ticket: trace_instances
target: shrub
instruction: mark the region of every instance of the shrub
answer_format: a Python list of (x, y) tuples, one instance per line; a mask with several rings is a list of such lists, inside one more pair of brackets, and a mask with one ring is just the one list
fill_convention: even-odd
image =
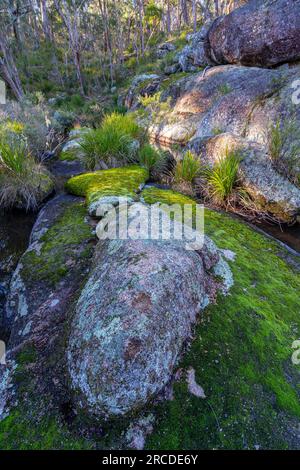
[(5, 209), (15, 207), (24, 208), (28, 210), (37, 208), (41, 198), (51, 192), (52, 187), (52, 183), (45, 169), (41, 164), (37, 163), (27, 151), (25, 144), (21, 141), (12, 143), (1, 141), (0, 144), (0, 207)]
[(176, 164), (174, 177), (177, 184), (184, 183), (192, 184), (195, 178), (200, 175), (201, 168), (201, 164), (199, 160), (191, 151), (187, 151), (184, 156), (183, 159)]
[(44, 104), (34, 105), (27, 99), (20, 103), (14, 102), (7, 102), (6, 106), (0, 109), (0, 120), (1, 124), (0, 129), (0, 139), (9, 140), (21, 140), (25, 141), (31, 154), (37, 157), (41, 157), (45, 151), (50, 149), (53, 142), (53, 130), (51, 126), (51, 115), (48, 108)]
[(215, 202), (222, 205), (232, 195), (234, 188), (237, 184), (239, 166), (241, 158), (239, 153), (235, 151), (228, 151), (227, 148), (224, 158), (220, 159), (218, 163), (215, 164), (213, 168), (205, 169), (204, 176), (207, 183), (207, 190), (209, 195), (213, 200)]
[(61, 111), (56, 111), (54, 114), (54, 126), (57, 132), (65, 133), (70, 130), (73, 126), (76, 119), (76, 117), (74, 113), (70, 111), (69, 111), (59, 110)]

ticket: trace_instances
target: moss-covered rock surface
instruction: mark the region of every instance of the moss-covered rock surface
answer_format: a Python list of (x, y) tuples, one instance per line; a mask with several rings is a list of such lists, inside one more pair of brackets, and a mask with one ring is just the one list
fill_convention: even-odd
[(114, 203), (121, 197), (125, 197), (129, 200), (136, 200), (137, 194), (149, 177), (148, 171), (138, 166), (133, 165), (125, 167), (87, 173), (73, 177), (67, 182), (66, 187), (67, 191), (77, 196), (85, 196), (90, 213), (95, 214), (98, 206), (103, 202)]
[[(299, 390), (300, 367), (292, 364), (292, 343), (299, 338), (300, 316), (299, 290), (300, 276), (300, 259), (295, 258), (277, 243), (256, 232), (243, 223), (229, 216), (205, 209), (205, 233), (211, 237), (218, 247), (235, 253), (234, 260), (229, 261), (234, 277), (235, 284), (229, 296), (219, 298), (217, 304), (209, 307), (203, 314), (196, 329), (193, 343), (180, 366), (184, 371), (174, 386), (174, 398), (157, 408), (159, 420), (156, 424), (156, 430), (147, 442), (148, 448), (158, 449), (267, 448), (299, 448), (299, 421), (300, 413)], [(146, 188), (142, 195), (146, 203), (187, 203), (190, 199), (177, 193), (153, 188)], [(201, 399), (189, 393), (185, 373), (190, 366), (196, 370), (196, 380), (203, 388), (207, 398)]]
[[(255, 231), (246, 224), (226, 215), (205, 209), (205, 233), (223, 250), (233, 274), (234, 284), (228, 296), (221, 296), (203, 312), (194, 331), (193, 340), (178, 368), (166, 400), (150, 403), (145, 411), (153, 414), (156, 418), (153, 433), (147, 438), (146, 447), (150, 449), (216, 449), (299, 448), (299, 366), (292, 364), (293, 342), (299, 338), (300, 319), (299, 298), (300, 260), (276, 242)], [(40, 308), (28, 299), (27, 308), (35, 310), (34, 321), (44, 319), (43, 332), (48, 331), (52, 339), (47, 345), (24, 317), (14, 330), (21, 333), (23, 339), (30, 339), (14, 358), (11, 365), (16, 389), (22, 398), (5, 419), (0, 422), (0, 447), (4, 449), (40, 449), (115, 448), (125, 446), (124, 429), (128, 428), (129, 422), (115, 422), (104, 424), (99, 435), (95, 430), (95, 424), (89, 424), (84, 417), (74, 415), (71, 398), (66, 392), (68, 385), (59, 379), (67, 376), (61, 351), (66, 347), (67, 332), (64, 317), (68, 310), (63, 303), (68, 292), (66, 284), (61, 288), (63, 280), (70, 278), (64, 274), (52, 277), (54, 265), (60, 270), (61, 265), (57, 260), (57, 247), (67, 253), (66, 260), (73, 256), (67, 251), (73, 246), (82, 244), (91, 235), (85, 221), (85, 210), (80, 200), (73, 199), (60, 210), (50, 228), (43, 233), (43, 218), (36, 224), (32, 235), (31, 244), (43, 242), (37, 255), (44, 262), (50, 259), (47, 269), (37, 264), (32, 272), (28, 271), (23, 280), (27, 287), (35, 276), (35, 269), (41, 270), (40, 298), (46, 296)], [(175, 192), (146, 186), (140, 197), (145, 204), (192, 204), (194, 200)], [(199, 397), (187, 379), (191, 377), (191, 371), (195, 371), (195, 381), (205, 392), (205, 398)], [(41, 369), (48, 380), (38, 385), (31, 377), (40, 377)], [(38, 399), (36, 392), (44, 390), (42, 400)], [(88, 193), (81, 185), (80, 194)], [(44, 287), (48, 285), (51, 290), (50, 296)], [(24, 302), (17, 307), (24, 312)], [(68, 261), (68, 270), (75, 269)], [(51, 264), (52, 254), (56, 260)], [(88, 261), (81, 266), (88, 266)]]

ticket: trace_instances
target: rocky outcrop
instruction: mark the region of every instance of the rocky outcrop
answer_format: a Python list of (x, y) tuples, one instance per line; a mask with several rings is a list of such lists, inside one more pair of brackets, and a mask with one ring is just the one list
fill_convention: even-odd
[(172, 43), (170, 42), (166, 42), (162, 44), (161, 44), (158, 46), (156, 54), (158, 58), (162, 58), (164, 57), (171, 52), (175, 51), (176, 50), (176, 46)]
[[(94, 245), (94, 239), (91, 228), (85, 219), (86, 213), (82, 200), (69, 196), (61, 195), (49, 202), (42, 210), (35, 224), (31, 235), (29, 247), (21, 258), (10, 282), (10, 288), (5, 310), (4, 325), (10, 333), (7, 345), (7, 369), (4, 365), (4, 372), (9, 379), (10, 391), (6, 397), (6, 404), (2, 403), (2, 408), (7, 409), (13, 404), (40, 401), (45, 413), (49, 403), (56, 407), (65, 400), (66, 395), (64, 365), (64, 352), (65, 330), (70, 307), (81, 285), (87, 274)], [(18, 389), (18, 379), (15, 375), (16, 363), (18, 372), (23, 367), (26, 371), (23, 381), (27, 381), (27, 392), (24, 396)], [(26, 367), (29, 362), (30, 368)]]
[(135, 77), (132, 81), (131, 86), (128, 91), (125, 98), (125, 106), (129, 109), (135, 109), (139, 104), (139, 97), (151, 96), (157, 92), (159, 88), (161, 81), (161, 77), (156, 74), (142, 74), (144, 75), (139, 75)]
[(180, 67), (181, 71), (186, 72), (195, 72), (199, 70), (199, 67), (205, 66), (213, 63), (207, 56), (205, 50), (205, 40), (211, 23), (205, 25), (196, 33), (187, 35), (187, 40), (189, 44), (184, 47), (177, 55), (177, 60)]
[(216, 64), (223, 64), (227, 63), (267, 67), (300, 59), (300, 0), (251, 0), (245, 5), (233, 11), (229, 14), (216, 19), (210, 28), (205, 39), (205, 52), (207, 59)]
[[(218, 289), (222, 288), (222, 275), (228, 288), (232, 281), (230, 269), (213, 243), (208, 238), (203, 248), (198, 251), (187, 250), (184, 241), (124, 240), (103, 241), (97, 246), (94, 267), (89, 279), (80, 296), (72, 324), (68, 350), (68, 364), (74, 396), (78, 408), (101, 418), (119, 417), (135, 412), (144, 406), (161, 391), (171, 378), (173, 369), (179, 358), (184, 344), (191, 336), (192, 327), (200, 311), (214, 298)], [(216, 272), (220, 276), (217, 281)]]
[[(164, 94), (163, 99), (171, 100), (170, 109), (166, 112), (162, 111), (158, 122), (153, 122), (149, 129), (151, 138), (163, 144), (175, 144), (187, 145), (200, 155), (203, 150), (202, 143), (206, 146), (209, 139), (211, 162), (219, 151), (212, 146), (221, 141), (215, 137), (224, 134), (230, 134), (234, 141), (239, 138), (244, 150), (249, 145), (249, 151), (245, 153), (243, 174), (245, 183), (252, 194), (257, 195), (260, 202), (276, 215), (281, 214), (283, 220), (294, 220), (300, 209), (300, 189), (291, 183), (297, 183), (299, 176), (300, 134), (298, 130), (300, 123), (300, 108), (293, 103), (293, 88), (299, 75), (299, 66), (289, 68), (284, 66), (276, 70), (228, 65), (215, 67), (207, 71), (194, 74), (177, 82), (170, 86), (168, 92)], [(278, 133), (280, 144), (277, 149), (278, 155), (274, 155), (273, 144), (275, 139), (274, 130)], [(288, 213), (283, 217), (283, 207)]]

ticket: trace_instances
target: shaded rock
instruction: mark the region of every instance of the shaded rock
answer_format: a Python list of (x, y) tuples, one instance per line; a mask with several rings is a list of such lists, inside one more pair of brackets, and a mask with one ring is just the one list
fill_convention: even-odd
[(22, 389), (18, 390), (18, 377), (11, 368), (4, 369), (11, 388), (6, 397), (6, 409), (13, 407), (16, 402), (27, 403), (29, 407), (41, 406), (45, 415), (67, 400), (64, 367), (65, 363), (64, 352), (65, 331), (70, 307), (83, 281), (87, 275), (94, 244), (91, 228), (85, 220), (86, 211), (82, 201), (71, 196), (61, 195), (50, 201), (41, 211), (32, 231), (29, 247), (20, 260), (10, 283), (10, 289), (7, 299), (5, 313), (5, 327), (11, 331), (7, 345), (7, 356), (8, 364), (18, 364), (16, 374), (22, 370)]
[(212, 242), (207, 239), (203, 249), (199, 252), (187, 250), (184, 241), (124, 240), (101, 241), (97, 247), (93, 271), (79, 298), (71, 328), (68, 351), (68, 367), (77, 407), (101, 418), (109, 418), (129, 414), (141, 408), (160, 392), (170, 380), (173, 368), (179, 358), (184, 344), (190, 337), (193, 325), (200, 311), (205, 308), (222, 284), (215, 277), (216, 273), (221, 276), (222, 270), (218, 269), (220, 264), (229, 270), (220, 253)]
[(294, 0), (251, 0), (245, 5), (233, 11), (229, 14), (216, 19), (209, 30), (205, 40), (205, 53), (208, 59), (214, 63), (221, 64), (227, 63), (267, 67), (300, 59), (300, 0)]
[[(58, 319), (58, 312), (65, 315), (65, 306), (75, 292), (85, 274), (86, 264), (91, 247), (89, 243), (91, 239), (91, 229), (85, 221), (85, 209), (82, 201), (70, 196), (61, 195), (55, 198), (45, 205), (38, 217), (31, 234), (29, 247), (20, 260), (12, 278), (6, 308), (6, 326), (11, 327), (10, 346), (14, 347), (24, 341), (37, 328), (36, 332), (40, 330), (42, 324)], [(42, 341), (47, 341), (46, 335)]]
[(191, 34), (187, 37), (189, 44), (183, 48), (177, 56), (177, 59), (181, 69), (184, 72), (194, 72), (198, 71), (200, 67), (206, 66), (214, 63), (206, 57), (204, 42), (208, 28), (207, 24), (201, 28), (199, 32)]
[(171, 75), (176, 73), (180, 71), (180, 65), (179, 63), (175, 63), (175, 64), (168, 66), (165, 67), (164, 71), (165, 75)]
[(134, 78), (131, 85), (125, 98), (125, 106), (129, 109), (135, 109), (139, 104), (139, 96), (151, 96), (157, 92), (159, 88), (161, 81), (161, 77), (156, 74), (142, 74), (144, 75), (139, 75)]
[(20, 258), (26, 249), (28, 245), (30, 234), (36, 215), (33, 213), (26, 213), (22, 211), (13, 211), (9, 212), (0, 213), (0, 217), (1, 221), (0, 226), (0, 333), (0, 339), (4, 339), (5, 335), (4, 320), (4, 312), (6, 297), (8, 293), (10, 280)]
[(176, 50), (176, 46), (170, 42), (166, 42), (158, 46), (158, 48), (156, 54), (158, 58), (162, 58), (166, 56), (169, 52), (172, 52)]

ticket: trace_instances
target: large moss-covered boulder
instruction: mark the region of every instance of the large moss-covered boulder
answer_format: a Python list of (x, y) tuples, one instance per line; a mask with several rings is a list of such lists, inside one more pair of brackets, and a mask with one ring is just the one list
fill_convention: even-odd
[(213, 63), (220, 64), (227, 63), (267, 67), (300, 59), (300, 0), (251, 0), (245, 5), (224, 16), (217, 18), (208, 31), (205, 43), (205, 54)]
[(6, 306), (6, 323), (8, 327), (12, 327), (10, 342), (13, 346), (24, 340), (34, 327), (33, 316), (37, 321), (38, 315), (45, 315), (45, 319), (51, 320), (51, 313), (61, 309), (74, 293), (85, 273), (85, 266), (91, 251), (92, 230), (85, 220), (85, 210), (83, 201), (71, 196), (61, 195), (50, 201), (42, 210), (35, 224), (31, 235), (29, 247), (21, 258), (11, 280), (10, 291)]
[(90, 214), (95, 215), (98, 207), (102, 204), (118, 204), (121, 197), (129, 202), (135, 200), (138, 193), (150, 176), (147, 170), (138, 166), (133, 165), (127, 167), (102, 170), (91, 173), (86, 173), (72, 178), (67, 182), (66, 187), (67, 191), (78, 196), (85, 196)]
[(4, 401), (0, 405), (0, 420), (9, 413), (21, 413), (24, 419), (29, 420), (28, 425), (32, 425), (32, 421), (48, 414), (54, 415), (67, 398), (64, 365), (66, 330), (70, 309), (88, 272), (95, 239), (91, 227), (86, 219), (86, 211), (83, 200), (72, 196), (61, 195), (48, 202), (41, 211), (32, 231), (29, 246), (21, 258), (11, 280), (5, 309), (4, 324), (8, 333), (7, 350), (7, 365), (2, 367), (5, 379), (9, 386)]
[[(300, 366), (292, 362), (293, 353), (297, 354), (293, 346), (294, 341), (299, 339), (300, 324), (299, 303), (300, 259), (275, 241), (270, 239), (234, 217), (205, 209), (205, 232), (229, 258), (228, 262), (233, 273), (234, 283), (229, 296), (220, 298), (216, 304), (211, 304), (203, 313), (194, 333), (194, 340), (189, 350), (179, 365), (171, 400), (158, 404), (155, 411), (158, 420), (154, 431), (146, 443), (146, 448), (155, 450), (178, 449), (299, 449), (299, 430), (300, 408), (299, 382)], [(143, 197), (148, 203), (186, 204), (186, 197), (174, 192), (153, 188), (144, 188)], [(189, 385), (189, 370), (194, 370), (196, 383), (205, 391), (206, 399), (200, 398)]]
[(198, 314), (214, 299), (218, 290), (227, 290), (232, 284), (231, 273), (221, 254), (212, 242), (206, 238), (204, 246), (197, 251), (187, 250), (185, 242), (177, 240), (120, 240), (102, 241), (97, 247), (93, 270), (79, 298), (71, 327), (68, 351), (68, 367), (75, 400), (78, 409), (101, 418), (121, 417), (135, 412), (143, 407), (162, 390), (171, 378), (173, 369), (179, 358), (185, 343), (189, 339)]

